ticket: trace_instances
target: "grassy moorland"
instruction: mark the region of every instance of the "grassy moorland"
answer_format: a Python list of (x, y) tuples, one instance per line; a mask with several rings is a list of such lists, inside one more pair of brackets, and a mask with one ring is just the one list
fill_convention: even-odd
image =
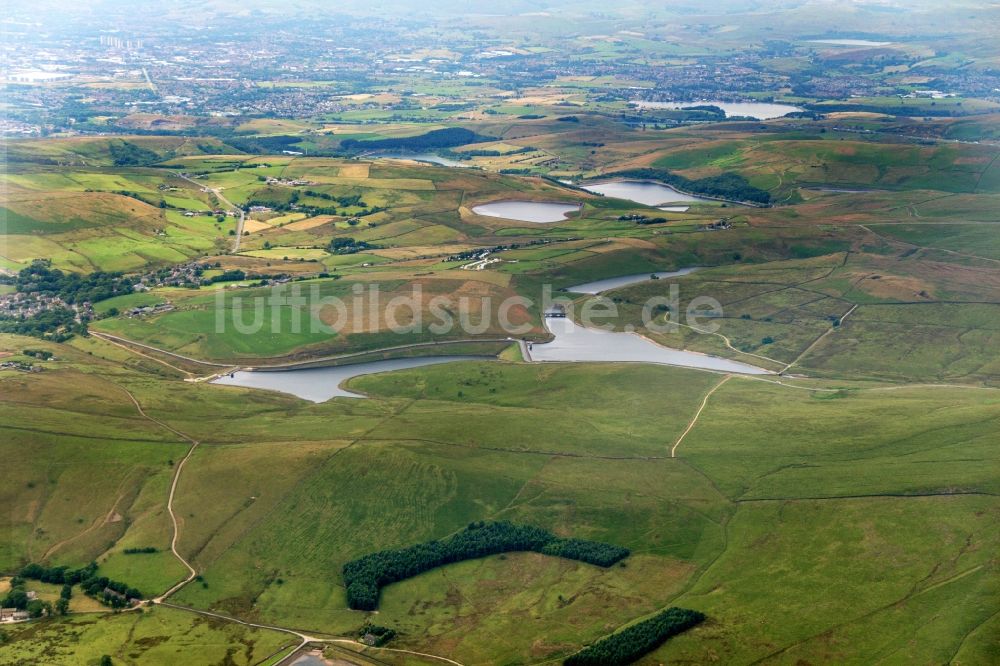
[[(680, 311), (685, 311), (692, 299), (709, 295), (722, 305), (721, 319), (702, 319), (702, 325), (718, 324), (718, 333), (709, 336), (684, 326), (661, 333), (667, 315), (659, 316), (645, 334), (670, 346), (688, 347), (754, 362), (777, 361), (776, 370), (794, 363), (792, 371), (818, 376), (892, 379), (898, 381), (998, 382), (1000, 370), (990, 349), (995, 344), (1000, 303), (995, 298), (1000, 281), (1000, 272), (988, 265), (957, 264), (954, 257), (916, 258), (906, 246), (878, 246), (878, 240), (863, 238), (874, 245), (855, 245), (859, 250), (806, 259), (709, 269), (678, 279)], [(623, 288), (607, 295), (616, 302), (620, 316), (619, 325), (641, 326), (641, 307), (648, 297), (666, 295), (666, 286), (653, 282)]]
[[(383, 589), (377, 621), (400, 630), (397, 646), (480, 664), (502, 658), (523, 663), (565, 655), (621, 625), (669, 605), (698, 608), (711, 617), (705, 625), (659, 649), (656, 659), (702, 659), (707, 652), (736, 663), (762, 658), (855, 661), (878, 650), (888, 655), (949, 654), (960, 649), (975, 663), (992, 653), (986, 629), (996, 575), (991, 530), (998, 508), (991, 437), (1000, 419), (1000, 399), (989, 389), (941, 389), (824, 380), (798, 383), (796, 388), (735, 377), (718, 389), (672, 459), (669, 453), (705, 395), (721, 378), (710, 373), (654, 366), (472, 362), (359, 378), (350, 385), (372, 397), (313, 404), (278, 394), (168, 380), (149, 371), (152, 362), (95, 341), (67, 348), (36, 377), (7, 372), (0, 378), (4, 395), (16, 395), (19, 418), (4, 423), (31, 423), (39, 455), (6, 454), (26, 467), (17, 477), (36, 481), (8, 488), (12, 533), (25, 535), (6, 552), (5, 569), (38, 557), (73, 565), (95, 559), (105, 569), (157, 594), (183, 575), (167, 554), (123, 555), (126, 546), (168, 547), (164, 478), (189, 444), (138, 414), (123, 388), (136, 397), (147, 415), (201, 442), (180, 478), (174, 508), (180, 519), (179, 550), (203, 576), (176, 594), (174, 601), (252, 620), (348, 636), (365, 622), (365, 613), (348, 610), (339, 572), (344, 562), (372, 551), (445, 536), (476, 520), (505, 519), (630, 548), (634, 554), (610, 570), (532, 554), (496, 556), (437, 569)], [(121, 435), (102, 429), (99, 448), (93, 445), (93, 412), (118, 415)], [(897, 627), (884, 636), (908, 635), (906, 643), (876, 642), (863, 628), (874, 623)], [(16, 633), (0, 655), (28, 654), (37, 636)], [(55, 387), (71, 382), (86, 399), (54, 401)], [(117, 622), (130, 623), (135, 615), (97, 626), (112, 641), (125, 641)], [(75, 620), (46, 621), (30, 631), (65, 633)], [(131, 492), (114, 475), (148, 468)], [(23, 448), (17, 425), (7, 425), (4, 445)], [(17, 351), (26, 339), (5, 337), (4, 347)], [(940, 604), (953, 604), (955, 616), (940, 616)]]
[[(45, 256), (63, 270), (140, 272), (197, 258), (253, 277), (199, 288), (161, 287), (99, 303), (92, 328), (196, 359), (250, 365), (380, 349), (442, 336), (394, 334), (362, 301), (337, 335), (308, 329), (308, 317), (334, 315), (297, 304), (266, 304), (256, 336), (216, 325), (242, 302), (272, 294), (260, 277), (291, 275), (297, 288), (343, 298), (376, 286), (389, 297), (421, 288), (420, 313), (429, 314), (429, 297), (493, 299), (476, 314), (494, 317), (500, 299), (612, 276), (691, 266), (703, 268), (678, 280), (680, 311), (699, 295), (721, 303), (718, 335), (638, 329), (658, 343), (744, 360), (788, 375), (751, 378), (646, 364), (526, 364), (512, 347), (498, 361), (466, 362), (356, 378), (349, 385), (369, 397), (314, 404), (283, 394), (185, 381), (210, 370), (149, 349), (127, 349), (92, 335), (60, 344), (0, 335), (3, 359), (36, 363), (39, 373), (0, 369), (0, 453), (13, 480), (0, 489), (0, 574), (13, 574), (28, 561), (78, 567), (95, 560), (101, 573), (156, 597), (187, 576), (176, 551), (199, 575), (170, 597), (176, 604), (276, 626), (354, 639), (368, 620), (398, 631), (393, 647), (447, 657), (466, 664), (557, 661), (619, 628), (674, 605), (705, 612), (708, 621), (660, 647), (645, 663), (996, 662), (998, 463), (994, 439), (1000, 423), (996, 347), (1000, 317), (996, 147), (986, 145), (898, 143), (837, 131), (833, 119), (803, 130), (795, 119), (641, 131), (585, 112), (578, 123), (480, 116), (466, 125), (497, 140), (465, 170), (402, 161), (243, 154), (216, 141), (151, 136), (129, 139), (146, 164), (118, 165), (109, 139), (14, 142), (4, 189), (6, 270)], [(160, 606), (142, 613), (69, 615), (11, 628), (0, 646), (0, 662), (94, 662), (104, 653), (135, 663), (171, 663), (199, 648), (206, 661), (261, 663), (296, 637)], [(445, 537), (481, 520), (507, 520), (628, 548), (633, 555), (607, 569), (533, 553), (508, 553), (441, 567), (382, 588), (377, 616), (349, 609), (340, 571), (345, 563), (369, 553)], [(694, 179), (736, 172), (775, 198), (772, 209), (698, 202), (679, 213), (589, 194), (547, 179), (496, 173), (517, 164), (533, 174), (585, 179), (628, 168), (661, 167)], [(413, 124), (332, 126), (259, 120), (245, 128), (261, 135), (300, 133), (307, 139), (413, 137)], [(562, 222), (535, 224), (476, 215), (474, 205), (507, 199), (580, 202), (581, 211)], [(644, 300), (667, 293), (668, 281), (648, 281), (610, 292), (619, 328), (640, 323)], [(221, 195), (233, 204), (265, 206), (248, 214), (239, 253), (231, 253), (235, 219), (192, 214), (219, 208)], [(534, 339), (545, 338), (537, 302), (516, 313)], [(171, 311), (132, 318), (111, 310), (167, 302)], [(368, 664), (411, 658), (378, 650), (348, 657)], [(488, 248), (499, 261), (474, 271), (471, 254)], [(55, 360), (35, 361), (27, 349), (52, 351)], [(507, 337), (493, 323), (476, 336)], [(950, 120), (939, 132), (965, 131)]]

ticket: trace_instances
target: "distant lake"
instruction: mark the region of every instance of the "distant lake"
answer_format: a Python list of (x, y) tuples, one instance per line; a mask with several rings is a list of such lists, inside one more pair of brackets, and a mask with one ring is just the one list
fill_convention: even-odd
[(673, 202), (686, 201), (694, 202), (711, 200), (682, 193), (664, 184), (635, 181), (619, 180), (581, 186), (584, 190), (606, 196), (629, 200), (648, 206), (657, 206)]
[(370, 374), (400, 370), (465, 360), (485, 360), (483, 356), (435, 356), (392, 359), (332, 367), (271, 371), (236, 371), (233, 377), (226, 375), (211, 382), (215, 384), (228, 385), (284, 392), (317, 403), (324, 402), (334, 397), (364, 398), (364, 395), (345, 390), (340, 385), (353, 377)]
[(632, 284), (651, 280), (651, 275), (656, 275), (658, 279), (665, 279), (687, 275), (699, 269), (699, 267), (688, 267), (677, 271), (667, 272), (642, 273), (609, 278), (580, 284), (565, 288), (569, 291), (579, 293), (596, 294)]
[(546, 325), (556, 338), (552, 342), (533, 345), (530, 354), (532, 361), (613, 362), (642, 362), (747, 374), (774, 374), (762, 368), (715, 356), (663, 347), (634, 333), (601, 330), (581, 326), (567, 318), (545, 319)]
[(500, 201), (472, 207), (472, 211), (479, 215), (536, 223), (548, 223), (566, 220), (568, 214), (580, 210), (580, 204), (573, 204), (549, 202), (515, 201)]
[(892, 42), (884, 41), (876, 41), (853, 39), (822, 39), (820, 40), (810, 40), (811, 43), (827, 44), (832, 45), (855, 46), (870, 46), (874, 47), (881, 46), (886, 46), (892, 44)]
[(685, 107), (707, 105), (716, 106), (724, 110), (727, 117), (736, 116), (747, 116), (763, 120), (781, 117), (791, 112), (802, 111), (800, 107), (786, 104), (755, 102), (725, 102), (714, 100), (702, 100), (698, 101), (668, 102), (654, 102), (640, 101), (632, 102), (639, 108), (646, 108), (679, 109)]
[(442, 157), (434, 153), (414, 153), (392, 152), (386, 152), (365, 156), (368, 157), (407, 160), (428, 163), (451, 167), (461, 167), (465, 168), (471, 165), (463, 162)]

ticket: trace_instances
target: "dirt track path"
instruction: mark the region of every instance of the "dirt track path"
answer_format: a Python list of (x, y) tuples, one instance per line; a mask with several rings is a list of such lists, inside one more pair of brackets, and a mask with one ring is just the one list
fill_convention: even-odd
[(733, 376), (728, 373), (710, 390), (705, 395), (698, 409), (685, 430), (676, 441), (672, 447), (670, 453), (670, 458), (675, 458), (677, 449), (689, 432), (693, 429), (706, 406), (711, 396)]
[[(792, 361), (783, 368), (779, 374), (784, 374), (806, 356), (824, 340), (827, 336), (838, 328), (832, 326), (825, 331), (817, 338)], [(857, 308), (859, 304), (855, 304), (838, 320), (841, 325)]]
[(93, 331), (90, 331), (91, 334), (104, 340), (109, 343), (118, 347), (128, 352), (156, 362), (174, 370), (178, 371), (191, 378), (192, 373), (170, 364), (162, 360), (144, 353), (136, 349), (133, 349), (120, 342), (116, 341), (115, 337)]
[[(870, 233), (880, 239), (888, 243), (897, 243), (906, 245), (926, 251), (933, 252), (940, 252), (960, 257), (995, 263), (1000, 263), (1000, 260), (956, 251), (948, 249), (930, 246), (924, 246), (901, 239), (897, 238), (887, 237), (875, 231), (866, 225), (859, 224), (858, 227)], [(869, 223), (873, 226), (885, 226), (892, 223)]]
[(197, 573), (193, 566), (177, 551), (177, 543), (179, 535), (179, 525), (173, 506), (177, 486), (184, 466), (198, 447), (200, 442), (167, 424), (148, 415), (134, 395), (126, 388), (119, 386), (132, 402), (140, 416), (177, 435), (191, 444), (185, 457), (176, 465), (167, 502), (167, 509), (172, 522), (173, 530), (171, 541), (171, 550), (177, 560), (183, 564), (188, 570), (187, 577), (173, 586), (161, 595), (152, 600), (158, 604), (195, 578)]
[[(91, 330), (89, 334), (113, 344), (117, 344), (127, 349), (129, 345), (134, 346), (151, 351), (164, 354), (175, 358), (193, 363), (215, 367), (228, 368), (235, 367), (231, 364), (218, 363), (196, 359), (138, 342), (103, 332)], [(140, 353), (135, 350), (130, 350), (136, 353)], [(189, 375), (192, 373), (185, 373)]]
[(179, 174), (179, 177), (197, 186), (213, 193), (219, 200), (223, 204), (231, 210), (237, 210), (239, 216), (233, 246), (231, 252), (235, 254), (239, 251), (244, 229), (246, 214), (243, 209), (232, 204), (222, 193), (222, 188), (212, 188), (189, 177), (183, 174)]
[(117, 510), (118, 506), (124, 497), (123, 492), (123, 487), (129, 477), (126, 475), (118, 486), (115, 502), (104, 517), (98, 518), (94, 521), (87, 528), (80, 532), (64, 539), (50, 546), (43, 554), (40, 559), (44, 561), (50, 557), (65, 546), (91, 533), (105, 524), (111, 522)]
[(742, 355), (750, 356), (778, 364), (781, 364), (781, 361), (765, 356), (741, 350), (732, 345), (731, 340), (722, 333), (709, 331), (685, 324), (676, 321), (676, 325), (690, 329), (700, 334), (707, 334), (714, 335), (721, 338), (728, 349)]

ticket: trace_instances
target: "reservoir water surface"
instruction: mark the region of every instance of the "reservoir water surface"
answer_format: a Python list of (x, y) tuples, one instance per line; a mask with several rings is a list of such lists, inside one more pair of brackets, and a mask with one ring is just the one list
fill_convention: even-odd
[(765, 369), (731, 360), (690, 351), (677, 350), (664, 347), (634, 333), (601, 330), (582, 326), (567, 318), (546, 319), (546, 326), (555, 337), (552, 342), (533, 345), (530, 354), (532, 361), (565, 361), (582, 362), (593, 361), (642, 362), (754, 375), (773, 374)]
[(653, 102), (639, 101), (633, 102), (636, 107), (654, 109), (658, 108), (669, 109), (679, 109), (685, 107), (708, 105), (721, 108), (725, 113), (727, 117), (738, 116), (746, 116), (764, 120), (781, 117), (791, 112), (802, 111), (800, 107), (787, 104), (760, 102), (724, 102), (716, 100), (698, 101), (666, 102)]
[(472, 211), (478, 215), (535, 223), (549, 223), (567, 220), (568, 214), (580, 210), (580, 204), (549, 202), (517, 201), (511, 200), (483, 204), (473, 207)]
[(676, 202), (713, 201), (709, 199), (682, 193), (666, 185), (648, 182), (623, 180), (619, 180), (583, 185), (582, 189), (605, 196), (618, 198), (632, 201), (649, 206), (656, 206)]
[(486, 356), (456, 356), (419, 357), (382, 360), (341, 366), (273, 371), (240, 371), (216, 379), (211, 383), (284, 392), (317, 403), (324, 402), (334, 397), (364, 398), (366, 396), (341, 388), (341, 384), (356, 376), (407, 369), (464, 360), (486, 360)]

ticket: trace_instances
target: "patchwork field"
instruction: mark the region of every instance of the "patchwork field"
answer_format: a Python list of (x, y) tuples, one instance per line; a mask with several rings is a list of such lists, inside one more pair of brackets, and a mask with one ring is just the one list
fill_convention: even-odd
[[(0, 212), (5, 220), (5, 233), (0, 258), (8, 269), (22, 268), (36, 258), (50, 259), (55, 266), (74, 271), (135, 271), (182, 262), (195, 256), (213, 254), (225, 249), (236, 222), (231, 217), (221, 223), (206, 214), (213, 204), (207, 195), (175, 176), (144, 169), (105, 171), (32, 168), (24, 173), (7, 174), (0, 192)], [(184, 210), (198, 214), (190, 217), (183, 215)]]

